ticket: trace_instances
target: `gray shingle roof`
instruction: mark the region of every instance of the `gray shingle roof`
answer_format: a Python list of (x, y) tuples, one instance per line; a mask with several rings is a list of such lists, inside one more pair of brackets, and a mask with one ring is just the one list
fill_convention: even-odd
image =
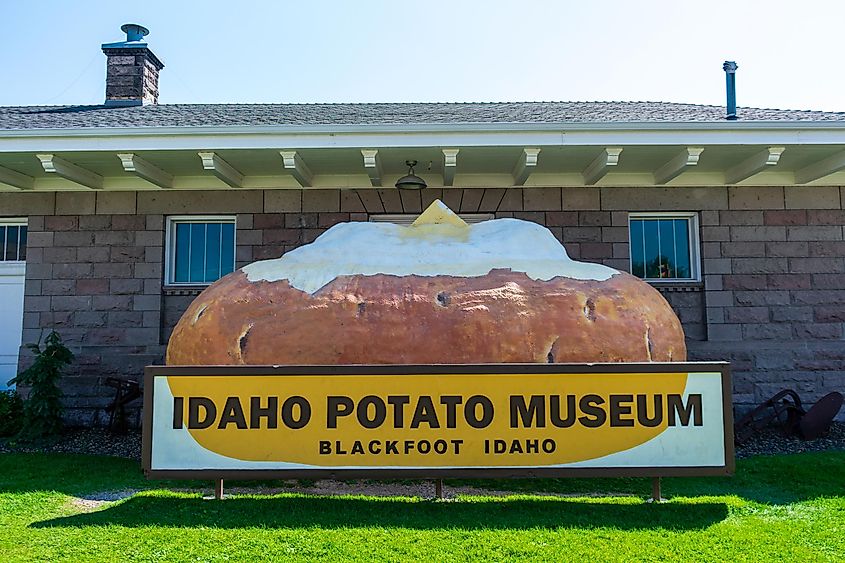
[[(0, 130), (123, 127), (257, 126), (290, 125), (368, 125), (524, 123), (528, 124), (640, 122), (669, 123), (702, 122), (724, 122), (724, 107), (660, 102), (508, 102), (504, 103), (380, 103), (318, 104), (181, 104), (125, 107), (85, 106), (44, 106), (0, 107)], [(845, 121), (845, 112), (832, 112), (739, 108), (740, 121)]]

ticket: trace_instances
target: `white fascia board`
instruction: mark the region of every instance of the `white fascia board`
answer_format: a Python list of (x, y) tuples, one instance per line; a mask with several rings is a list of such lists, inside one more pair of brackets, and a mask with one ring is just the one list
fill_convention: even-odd
[(503, 146), (601, 146), (671, 145), (690, 146), (715, 145), (782, 145), (845, 144), (845, 122), (748, 122), (735, 124), (717, 123), (643, 123), (489, 124), (342, 126), (182, 127), (49, 129), (39, 130), (0, 130), (0, 152), (101, 151), (183, 150), (264, 149), (295, 145), (300, 149), (323, 148), (459, 146), (466, 147)]

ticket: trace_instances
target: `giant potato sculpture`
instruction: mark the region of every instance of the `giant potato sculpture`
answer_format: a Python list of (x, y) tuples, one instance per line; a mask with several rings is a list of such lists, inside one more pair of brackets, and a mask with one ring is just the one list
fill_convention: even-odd
[(654, 288), (633, 276), (602, 265), (572, 261), (550, 231), (538, 224), (512, 219), (499, 219), (468, 226), (438, 200), (409, 227), (385, 223), (345, 223), (334, 226), (312, 243), (285, 254), (281, 258), (253, 263), (219, 280), (201, 293), (185, 312), (171, 336), (167, 352), (168, 365), (291, 364), (447, 364), (452, 363), (685, 361), (686, 351), (682, 327), (669, 305)]

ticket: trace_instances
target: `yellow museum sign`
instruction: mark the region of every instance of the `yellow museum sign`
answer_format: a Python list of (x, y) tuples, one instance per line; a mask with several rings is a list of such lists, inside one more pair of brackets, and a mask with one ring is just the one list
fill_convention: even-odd
[(144, 469), (152, 477), (284, 477), (437, 476), (482, 475), (662, 475), (727, 474), (733, 470), (729, 376), (726, 364), (665, 364), (405, 366), (307, 366), (148, 367), (145, 383)]

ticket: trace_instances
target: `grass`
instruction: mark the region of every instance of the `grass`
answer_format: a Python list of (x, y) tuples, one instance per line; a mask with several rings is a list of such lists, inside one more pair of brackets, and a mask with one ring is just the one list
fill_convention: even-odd
[[(662, 560), (707, 561), (750, 560), (836, 561), (845, 559), (845, 451), (742, 459), (733, 478), (664, 479), (665, 504), (645, 504), (651, 482), (641, 479), (480, 481), (459, 483), (520, 492), (510, 497), (464, 497), (450, 503), (413, 498), (321, 497), (293, 494), (232, 496), (221, 502), (201, 500), (211, 484), (191, 483), (196, 492), (172, 492), (169, 488), (185, 489), (186, 483), (146, 482), (135, 462), (116, 458), (51, 454), (0, 454), (0, 561), (311, 561), (319, 559), (346, 561), (555, 560)], [(78, 499), (97, 493), (138, 489), (132, 497), (93, 508), (79, 505)], [(572, 495), (564, 497), (531, 496), (536, 492)], [(593, 496), (608, 491), (614, 496)]]

